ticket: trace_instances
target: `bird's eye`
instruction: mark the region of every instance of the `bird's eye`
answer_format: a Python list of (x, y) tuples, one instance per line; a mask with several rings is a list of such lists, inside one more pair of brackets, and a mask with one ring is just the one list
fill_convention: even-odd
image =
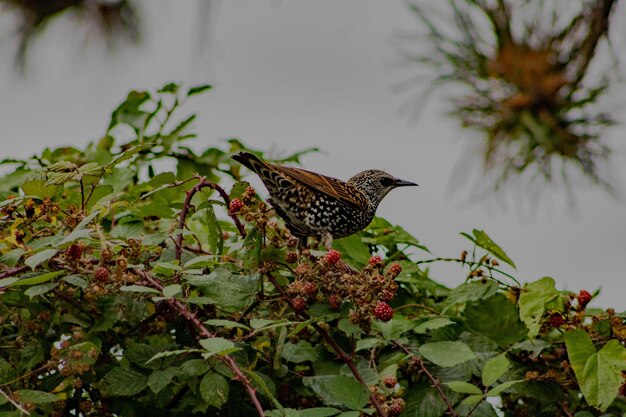
[(393, 180), (393, 179), (386, 177), (382, 177), (384, 178), (381, 178), (380, 182), (383, 187), (386, 187), (392, 185), (394, 181)]

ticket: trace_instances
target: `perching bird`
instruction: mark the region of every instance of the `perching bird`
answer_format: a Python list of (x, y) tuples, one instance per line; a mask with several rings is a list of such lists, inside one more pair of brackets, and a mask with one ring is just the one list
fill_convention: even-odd
[(398, 179), (381, 170), (368, 170), (358, 173), (346, 182), (330, 177), (297, 168), (276, 165), (263, 161), (253, 154), (246, 152), (241, 152), (231, 157), (258, 175), (270, 193), (269, 201), (279, 216), (284, 219), (286, 226), (299, 240), (299, 249), (306, 247), (308, 236), (319, 237), (327, 248), (331, 246), (333, 238), (346, 237), (364, 229), (373, 219), (377, 208), (382, 199), (394, 188), (405, 186), (414, 186), (418, 184)]

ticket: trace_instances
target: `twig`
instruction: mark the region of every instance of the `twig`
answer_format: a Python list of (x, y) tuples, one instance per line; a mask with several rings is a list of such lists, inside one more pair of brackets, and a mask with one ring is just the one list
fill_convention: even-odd
[[(225, 202), (227, 210), (230, 204), (230, 198), (223, 188), (216, 184), (208, 181), (203, 177), (197, 177), (201, 181), (187, 192), (183, 208), (181, 211), (179, 219), (178, 228), (180, 232), (177, 236), (175, 241), (176, 243), (175, 258), (180, 261), (182, 253), (183, 230), (185, 225), (185, 220), (191, 206), (191, 201), (194, 195), (202, 189), (205, 188), (211, 188), (217, 191)], [(237, 214), (230, 214), (229, 214), (237, 228), (242, 238), (246, 236), (245, 228), (236, 215)]]
[(19, 267), (16, 267), (5, 271), (1, 273), (0, 274), (0, 279), (1, 279), (13, 276), (26, 271), (30, 269), (30, 267), (28, 266), (23, 266)]
[[(328, 332), (316, 323), (311, 323), (311, 325), (332, 348), (342, 360), (349, 368), (356, 379), (367, 389), (369, 389), (365, 381), (351, 359), (328, 333)], [(284, 289), (270, 273), (266, 273), (266, 276), (279, 292), (289, 303), (299, 317), (303, 320), (309, 320), (310, 316), (303, 312), (298, 312), (294, 307), (293, 300), (289, 296)], [(375, 394), (371, 392), (370, 399), (379, 416), (380, 417), (386, 417), (387, 415), (383, 409)]]
[[(517, 286), (521, 287), (520, 282), (516, 278), (509, 274), (497, 268), (493, 268), (492, 266), (479, 262), (475, 262), (461, 259), (453, 258), (447, 258), (439, 257), (415, 262), (416, 265), (438, 262), (438, 261), (447, 262), (455, 262), (460, 263), (464, 265), (475, 266), (479, 267), (483, 266), (491, 271), (494, 271), (514, 281)], [(505, 286), (510, 287), (512, 286), (493, 278), (491, 278), (495, 281)]]
[[(229, 355), (221, 355), (217, 357), (228, 366), (235, 374), (237, 378), (245, 387), (260, 417), (264, 417), (265, 413), (263, 408), (256, 394), (256, 390), (234, 360)], [(205, 338), (211, 338), (215, 337), (194, 314), (180, 301), (170, 297), (167, 302), (175, 309), (189, 322), (195, 326), (201, 336)], [(138, 274), (157, 290), (163, 290), (163, 285), (147, 272), (142, 270), (135, 270)]]
[(439, 382), (430, 372), (426, 367), (423, 362), (422, 358), (409, 350), (406, 346), (400, 344), (394, 341), (392, 343), (403, 351), (407, 354), (417, 359), (417, 362), (421, 369), (424, 374), (428, 377), (432, 384), (432, 385), (438, 392), (443, 401), (447, 405), (449, 415), (453, 417), (458, 417), (458, 415), (455, 411), (452, 405), (443, 391)]
[(6, 393), (1, 389), (0, 390), (0, 395), (1, 395), (22, 413), (30, 416), (30, 412), (25, 409), (9, 395)]

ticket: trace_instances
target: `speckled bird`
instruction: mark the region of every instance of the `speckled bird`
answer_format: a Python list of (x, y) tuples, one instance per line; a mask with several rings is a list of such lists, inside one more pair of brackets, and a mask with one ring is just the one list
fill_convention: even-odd
[(327, 248), (331, 247), (332, 239), (346, 237), (364, 229), (373, 219), (379, 203), (394, 188), (406, 186), (414, 186), (418, 184), (398, 179), (381, 170), (368, 170), (358, 173), (346, 182), (302, 169), (278, 165), (269, 163), (248, 152), (241, 152), (231, 157), (258, 175), (268, 190), (270, 195), (268, 200), (280, 217), (284, 219), (286, 226), (299, 240), (299, 249), (306, 247), (308, 237), (319, 237)]

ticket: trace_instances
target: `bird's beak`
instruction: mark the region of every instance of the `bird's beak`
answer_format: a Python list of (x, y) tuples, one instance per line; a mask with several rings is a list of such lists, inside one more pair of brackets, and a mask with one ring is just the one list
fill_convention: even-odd
[(418, 186), (418, 184), (408, 181), (398, 179), (393, 183), (394, 187), (415, 186)]

